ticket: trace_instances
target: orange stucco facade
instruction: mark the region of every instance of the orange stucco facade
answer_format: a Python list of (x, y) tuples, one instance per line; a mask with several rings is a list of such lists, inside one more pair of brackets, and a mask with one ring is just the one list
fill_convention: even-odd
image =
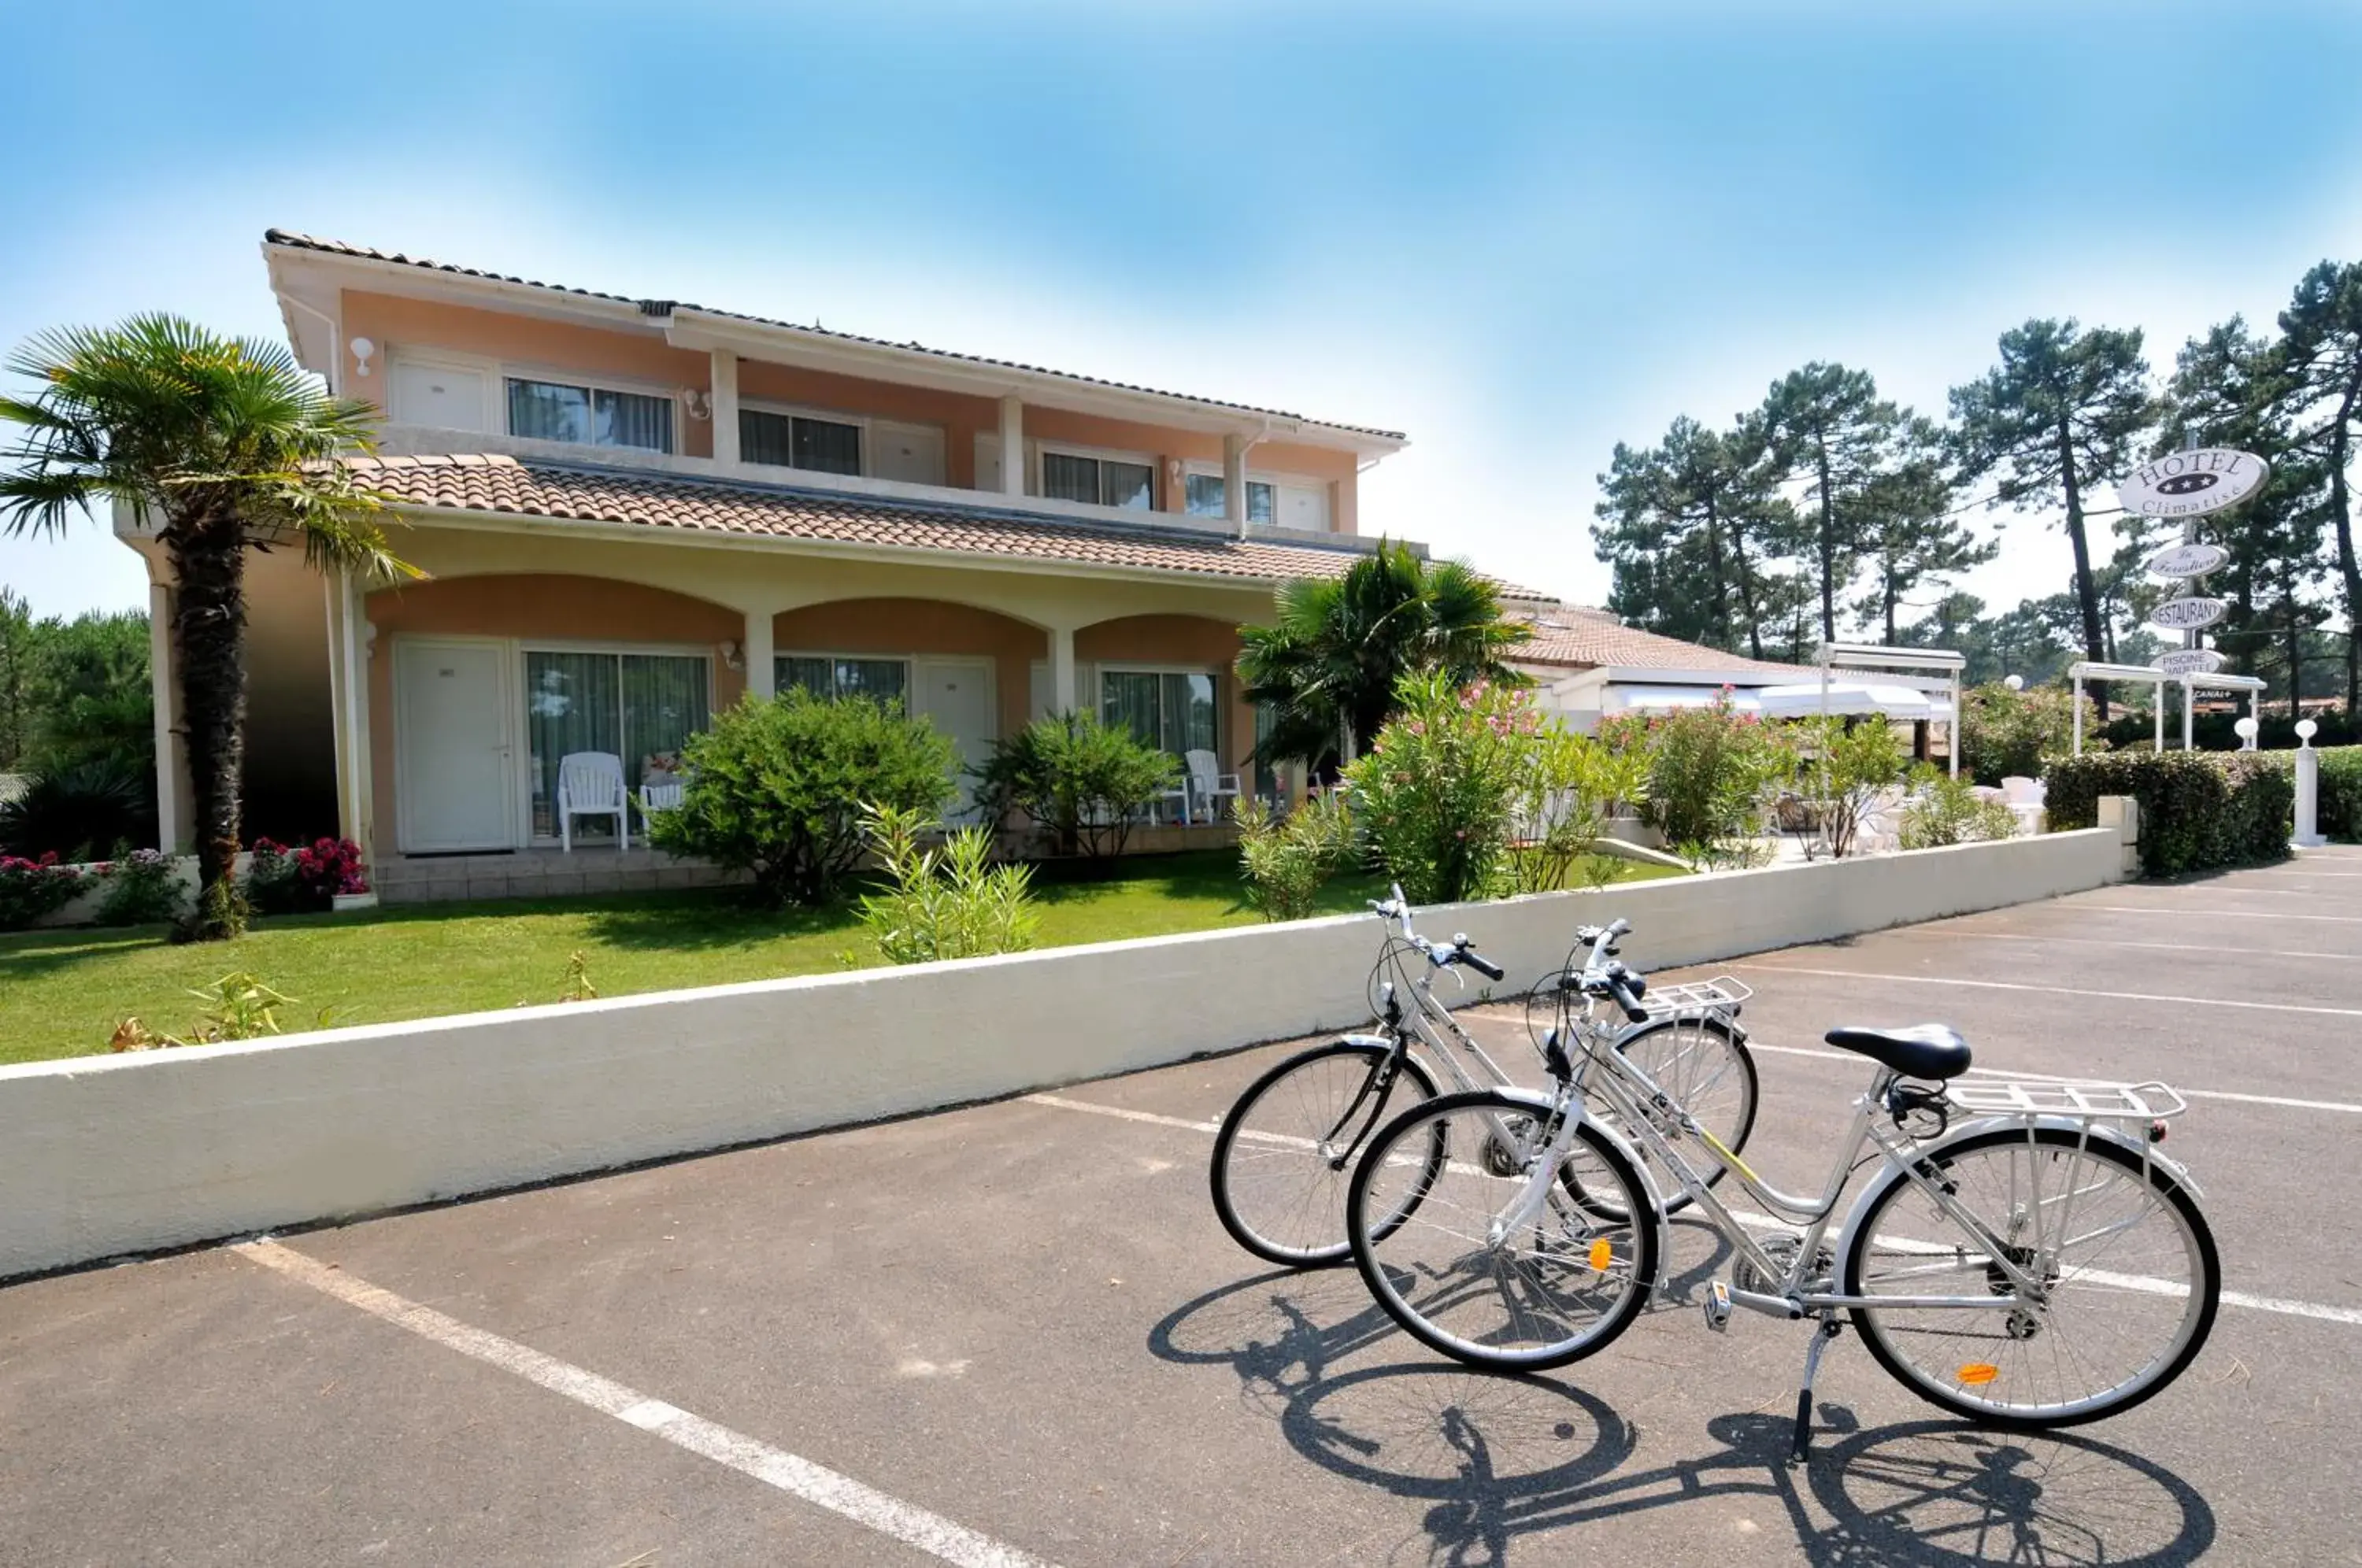
[[(711, 650), (716, 656), (746, 635), (741, 612), (695, 596), (610, 578), (571, 574), (497, 572), (444, 577), (369, 594), (363, 607), (375, 644), (369, 659), (370, 771), (375, 801), (376, 854), (398, 854), (401, 811), (396, 644), (407, 635)], [(998, 734), (1009, 736), (1031, 720), (1034, 668), (1049, 657), (1048, 635), (1038, 626), (981, 607), (935, 599), (872, 597), (833, 600), (778, 613), (771, 622), (776, 653), (986, 658), (994, 664)], [(1220, 743), (1224, 770), (1239, 770), (1253, 738), (1253, 710), (1240, 700), (1231, 665), (1240, 646), (1235, 624), (1209, 616), (1164, 613), (1113, 617), (1074, 633), (1077, 664), (1087, 669), (1109, 663), (1215, 671), (1223, 703)], [(747, 673), (712, 657), (711, 701), (717, 712), (737, 702), (748, 689)]]
[[(367, 338), (378, 348), (372, 375), (346, 377), (346, 392), (385, 407), (391, 367), (403, 352), (465, 355), (498, 361), (503, 371), (608, 378), (654, 388), (712, 392), (711, 355), (673, 348), (657, 335), (605, 330), (581, 324), (349, 289), (341, 294), (345, 339)], [(996, 400), (742, 358), (737, 371), (742, 403), (773, 403), (859, 417), (937, 426), (944, 432), (944, 483), (955, 488), (976, 489), (976, 437), (999, 434), (999, 409)], [(1219, 436), (1028, 403), (1023, 413), (1026, 439), (1140, 456), (1153, 460), (1155, 509), (1175, 513), (1187, 507), (1183, 476), (1191, 466), (1220, 470), (1224, 450)], [(1356, 533), (1356, 458), (1352, 452), (1273, 440), (1252, 447), (1248, 469), (1326, 486), (1330, 531)], [(676, 418), (676, 448), (686, 457), (712, 457), (714, 440), (710, 420)]]

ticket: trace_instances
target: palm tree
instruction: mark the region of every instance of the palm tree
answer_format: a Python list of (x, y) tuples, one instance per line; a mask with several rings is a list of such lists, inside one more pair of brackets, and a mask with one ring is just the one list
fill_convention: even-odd
[(381, 497), (359, 486), (340, 458), (370, 449), (370, 405), (332, 397), (280, 345), (220, 337), (180, 317), (147, 314), (108, 328), (63, 328), (31, 338), (10, 358), (8, 369), (40, 384), (29, 399), (0, 395), (0, 419), (24, 426), (22, 442), (0, 455), (17, 466), (0, 472), (0, 515), (7, 534), (61, 534), (73, 512), (104, 502), (127, 505), (167, 549), (179, 593), (171, 633), (178, 657), (200, 873), (199, 904), (186, 933), (204, 940), (242, 931), (246, 911), (232, 874), (239, 845), (246, 686), (244, 576), (247, 552), (301, 543), (308, 564), (380, 576), (421, 575), (392, 555), (376, 524)]
[(1396, 681), (1407, 671), (1440, 669), (1459, 685), (1483, 679), (1517, 683), (1525, 679), (1502, 661), (1507, 651), (1532, 636), (1530, 627), (1504, 618), (1496, 585), (1460, 561), (1426, 562), (1403, 545), (1381, 540), (1374, 553), (1359, 558), (1340, 578), (1293, 580), (1278, 590), (1274, 624), (1242, 627), (1237, 668), (1247, 699), (1267, 708), (1268, 728), (1253, 755), (1258, 763), (1299, 760), (1317, 766), (1331, 756), (1349, 761), (1382, 726), (1393, 710)]

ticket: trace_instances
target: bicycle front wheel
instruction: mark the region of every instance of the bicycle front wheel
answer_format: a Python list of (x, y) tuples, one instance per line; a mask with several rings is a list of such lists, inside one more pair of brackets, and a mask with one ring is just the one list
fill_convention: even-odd
[(1409, 1333), (1445, 1355), (1482, 1367), (1535, 1371), (1576, 1360), (1612, 1342), (1642, 1309), (1658, 1275), (1659, 1231), (1641, 1176), (1611, 1141), (1588, 1123), (1580, 1126), (1539, 1214), (1496, 1240), (1490, 1232), (1525, 1188), (1544, 1138), (1543, 1115), (1531, 1103), (1490, 1090), (1450, 1095), (1407, 1110), (1376, 1134), (1357, 1165), (1346, 1201), (1347, 1228), (1357, 1266), (1376, 1300)]
[[(2081, 1424), (2132, 1408), (2170, 1383), (2195, 1357), (2211, 1330), (2220, 1297), (2220, 1264), (2210, 1229), (2189, 1191), (2140, 1149), (2103, 1134), (2027, 1126), (1968, 1134), (1924, 1152), (1919, 1168), (1975, 1220), (1982, 1236), (1959, 1222), (1899, 1167), (1889, 1171), (1847, 1243), (1842, 1286), (1849, 1295), (2014, 1298), (1994, 1308), (1855, 1307), (1851, 1315), (1874, 1359), (1928, 1402), (1988, 1425), (2031, 1430)], [(2021, 1305), (1996, 1253), (2042, 1286), (2044, 1299)]]
[(1374, 1126), (1407, 1099), (1430, 1099), (1438, 1091), (1432, 1077), (1416, 1058), (1377, 1043), (1340, 1041), (1300, 1053), (1279, 1063), (1251, 1085), (1227, 1114), (1216, 1136), (1209, 1174), (1215, 1212), (1231, 1236), (1251, 1253), (1283, 1266), (1306, 1267), (1340, 1264), (1349, 1255), (1343, 1206), (1353, 1161)]

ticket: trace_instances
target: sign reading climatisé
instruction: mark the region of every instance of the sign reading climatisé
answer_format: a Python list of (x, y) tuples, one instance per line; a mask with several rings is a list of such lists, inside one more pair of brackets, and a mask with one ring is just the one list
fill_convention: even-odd
[(2212, 649), (2187, 649), (2167, 653), (2155, 661), (2153, 668), (2169, 676), (2212, 674), (2221, 668), (2224, 661), (2223, 654)]
[(2184, 579), (2202, 576), (2221, 569), (2229, 560), (2229, 552), (2222, 547), (2210, 544), (2186, 544), (2164, 549), (2148, 559), (2145, 569), (2152, 576), (2169, 579)]
[(2227, 602), (2220, 599), (2200, 596), (2188, 596), (2161, 602), (2150, 613), (2147, 624), (2159, 629), (2176, 631), (2192, 631), (2211, 625), (2223, 618), (2228, 608)]
[(2204, 515), (2234, 504), (2253, 493), (2268, 474), (2268, 466), (2256, 455), (2234, 449), (2204, 448), (2170, 454), (2143, 466), (2119, 487), (2119, 499), (2125, 511), (2136, 515), (2163, 519)]

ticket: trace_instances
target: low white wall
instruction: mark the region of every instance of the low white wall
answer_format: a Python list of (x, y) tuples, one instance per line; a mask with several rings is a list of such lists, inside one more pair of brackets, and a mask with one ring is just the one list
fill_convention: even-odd
[[(1232, 1046), (1364, 1023), (1363, 984), (1379, 934), (1368, 917), (1334, 918), (938, 965), (780, 980), (287, 1036), (273, 1041), (0, 1067), (0, 1276), (315, 1220), (344, 1216), (1142, 1068)], [(1554, 971), (1579, 923), (1630, 919), (1629, 960), (1643, 969), (1687, 964), (2051, 896), (2123, 878), (2122, 833), (2102, 829), (1898, 856), (1717, 875), (1421, 911), (1420, 930), (1440, 938), (1463, 929), (1510, 972), (1506, 993)]]

